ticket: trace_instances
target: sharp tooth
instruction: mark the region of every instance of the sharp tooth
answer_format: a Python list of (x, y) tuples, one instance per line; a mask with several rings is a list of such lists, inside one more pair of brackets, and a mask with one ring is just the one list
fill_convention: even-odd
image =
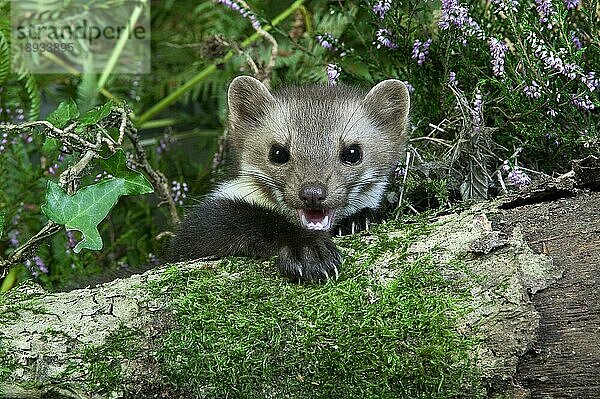
[(322, 222), (323, 227), (324, 226), (328, 226), (329, 222), (329, 219), (328, 215), (326, 215)]
[(301, 217), (301, 221), (304, 226), (308, 226), (309, 225), (307, 220), (304, 214), (302, 212)]

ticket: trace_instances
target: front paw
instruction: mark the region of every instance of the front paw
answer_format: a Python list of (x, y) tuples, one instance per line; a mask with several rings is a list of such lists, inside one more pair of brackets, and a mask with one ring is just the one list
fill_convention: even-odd
[(330, 240), (312, 243), (309, 245), (298, 244), (284, 247), (280, 250), (276, 262), (276, 264), (281, 274), (293, 281), (323, 281), (332, 278), (338, 279), (339, 273), (339, 267), (342, 262), (342, 258), (334, 243)]

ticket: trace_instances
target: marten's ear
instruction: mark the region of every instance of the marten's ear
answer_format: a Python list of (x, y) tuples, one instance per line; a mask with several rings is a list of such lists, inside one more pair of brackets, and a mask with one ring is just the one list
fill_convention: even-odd
[(228, 97), (229, 117), (234, 126), (240, 123), (245, 123), (255, 124), (265, 113), (269, 102), (274, 101), (274, 98), (264, 84), (252, 77), (248, 76), (237, 76), (231, 83), (228, 90)]
[(401, 81), (393, 79), (389, 79), (379, 83), (370, 90), (363, 100), (363, 106), (365, 110), (375, 124), (383, 128), (392, 130), (403, 134), (408, 124), (408, 115), (410, 107), (410, 99), (408, 90), (405, 84)]

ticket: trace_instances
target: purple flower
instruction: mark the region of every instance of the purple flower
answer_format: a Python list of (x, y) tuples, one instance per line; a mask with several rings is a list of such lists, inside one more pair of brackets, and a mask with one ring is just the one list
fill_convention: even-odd
[(67, 253), (71, 253), (70, 252), (77, 244), (77, 240), (75, 237), (74, 231), (72, 230), (67, 230), (66, 232), (67, 240), (66, 245)]
[(2, 135), (2, 139), (0, 141), (0, 154), (5, 151), (6, 147), (8, 143), (8, 135), (7, 133), (3, 133)]
[(183, 205), (184, 201), (183, 200), (187, 198), (187, 194), (189, 190), (188, 187), (187, 183), (183, 182), (183, 183), (176, 181), (172, 181), (171, 193), (174, 202), (180, 205)]
[(11, 230), (8, 234), (9, 241), (9, 245), (14, 248), (18, 248), (20, 244), (20, 242), (18, 238), (20, 234), (21, 233), (17, 230)]
[(342, 51), (342, 45), (344, 44), (340, 45), (339, 40), (329, 33), (325, 33), (322, 35), (317, 35), (316, 38), (320, 45), (326, 49), (332, 52), (337, 53), (342, 57), (346, 56), (346, 51)]
[(524, 89), (523, 89), (527, 97), (534, 99), (539, 99), (541, 96), (541, 92), (539, 86), (536, 81), (532, 81), (531, 85), (529, 86), (525, 86)]
[(571, 41), (576, 49), (579, 50), (583, 47), (583, 46), (578, 36), (577, 36), (575, 31), (570, 31), (570, 35)]
[(553, 7), (551, 0), (535, 0), (536, 6), (536, 10), (540, 16), (540, 23), (547, 24), (548, 29), (552, 29), (552, 23), (551, 19), (556, 13)]
[(595, 72), (588, 72), (587, 74), (581, 77), (581, 81), (586, 85), (590, 92), (592, 92), (596, 90), (600, 85), (600, 79), (596, 77), (596, 76)]
[(492, 3), (497, 5), (498, 7), (498, 11), (502, 11), (506, 12), (507, 11), (516, 12), (519, 4), (519, 0), (491, 0)]
[(252, 26), (257, 30), (261, 28), (261, 25), (256, 16), (248, 10), (240, 6), (236, 1), (232, 0), (215, 0), (217, 4), (222, 4), (232, 10), (237, 12), (243, 16), (244, 18), (248, 18), (251, 22)]
[(523, 188), (531, 183), (531, 178), (516, 165), (508, 174), (508, 178), (510, 183), (520, 188)]
[(381, 0), (383, 1), (379, 1), (373, 5), (372, 10), (380, 19), (384, 19), (386, 13), (390, 10), (391, 6), (391, 0)]
[(457, 86), (458, 82), (456, 79), (456, 74), (454, 71), (450, 71), (449, 73), (448, 82), (451, 86)]
[(418, 65), (422, 65), (426, 61), (429, 54), (429, 48), (432, 41), (430, 37), (424, 44), (418, 39), (414, 41), (413, 45), (412, 58), (417, 60)]
[(330, 85), (336, 85), (338, 81), (341, 73), (341, 69), (338, 65), (334, 64), (328, 64), (327, 67), (327, 71), (328, 81)]
[(25, 263), (27, 267), (31, 270), (33, 275), (36, 276), (38, 275), (37, 271), (38, 270), (43, 273), (46, 274), (48, 273), (48, 268), (40, 257), (36, 255), (33, 259), (34, 263), (37, 268), (38, 269), (36, 270), (32, 268), (32, 264), (31, 260), (27, 260)]
[(474, 95), (473, 106), (471, 112), (472, 122), (474, 131), (478, 131), (481, 127), (483, 123), (482, 118), (482, 110), (483, 104), (481, 91), (478, 88)]
[(159, 141), (158, 146), (157, 144), (156, 150), (157, 154), (161, 155), (167, 152), (172, 143), (176, 142), (175, 141), (169, 134), (164, 134)]
[[(482, 39), (485, 35), (479, 25), (473, 18), (468, 15), (468, 9), (464, 6), (460, 5), (457, 0), (442, 0), (442, 12), (438, 25), (442, 30), (446, 30), (453, 26), (458, 27), (465, 36), (476, 36)], [(466, 45), (466, 38), (463, 38), (463, 45)]]
[(508, 48), (504, 42), (492, 37), (489, 41), (490, 51), (492, 58), (492, 71), (495, 76), (500, 76), (504, 75), (504, 59)]
[(576, 96), (573, 95), (572, 102), (577, 108), (579, 108), (583, 110), (591, 110), (595, 109), (595, 105), (590, 99), (588, 95), (586, 95), (583, 98)]
[(565, 0), (564, 2), (567, 9), (573, 9), (577, 8), (578, 4), (579, 4), (579, 0)]
[(391, 49), (397, 49), (398, 45), (394, 41), (395, 37), (390, 30), (386, 29), (379, 29), (376, 33), (376, 42), (372, 43), (376, 45), (377, 49), (384, 47)]
[(409, 94), (411, 94), (415, 92), (415, 89), (413, 85), (407, 81), (403, 81), (403, 82), (407, 88), (409, 92)]

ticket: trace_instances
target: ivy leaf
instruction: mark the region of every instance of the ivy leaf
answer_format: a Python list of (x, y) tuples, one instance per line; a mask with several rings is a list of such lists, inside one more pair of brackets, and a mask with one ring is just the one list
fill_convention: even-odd
[(99, 164), (101, 165), (106, 172), (114, 177), (125, 179), (125, 188), (127, 192), (127, 195), (134, 195), (145, 194), (153, 192), (153, 187), (144, 175), (138, 172), (132, 170), (127, 167), (127, 162), (125, 154), (123, 150), (119, 150), (112, 156), (105, 160), (100, 160)]
[(64, 128), (70, 120), (74, 119), (79, 117), (79, 112), (75, 103), (72, 98), (67, 101), (63, 102), (59, 104), (58, 108), (54, 111), (47, 117), (47, 121), (51, 123), (58, 128)]
[(130, 182), (125, 178), (111, 178), (90, 186), (85, 187), (77, 191), (74, 195), (70, 196), (56, 183), (49, 181), (46, 196), (46, 203), (42, 206), (42, 210), (47, 217), (56, 223), (64, 225), (67, 230), (79, 230), (85, 237), (74, 248), (74, 253), (79, 253), (81, 249), (100, 250), (103, 245), (97, 226), (105, 218), (121, 196), (126, 195), (147, 193), (153, 191), (148, 182), (149, 187), (135, 183)]
[(108, 102), (101, 106), (91, 110), (86, 113), (79, 118), (79, 120), (83, 126), (88, 126), (93, 125), (97, 123), (101, 120), (107, 117), (110, 113), (113, 105), (112, 101), (108, 101)]
[(0, 211), (0, 238), (2, 237), (4, 225), (5, 215), (5, 211)]

